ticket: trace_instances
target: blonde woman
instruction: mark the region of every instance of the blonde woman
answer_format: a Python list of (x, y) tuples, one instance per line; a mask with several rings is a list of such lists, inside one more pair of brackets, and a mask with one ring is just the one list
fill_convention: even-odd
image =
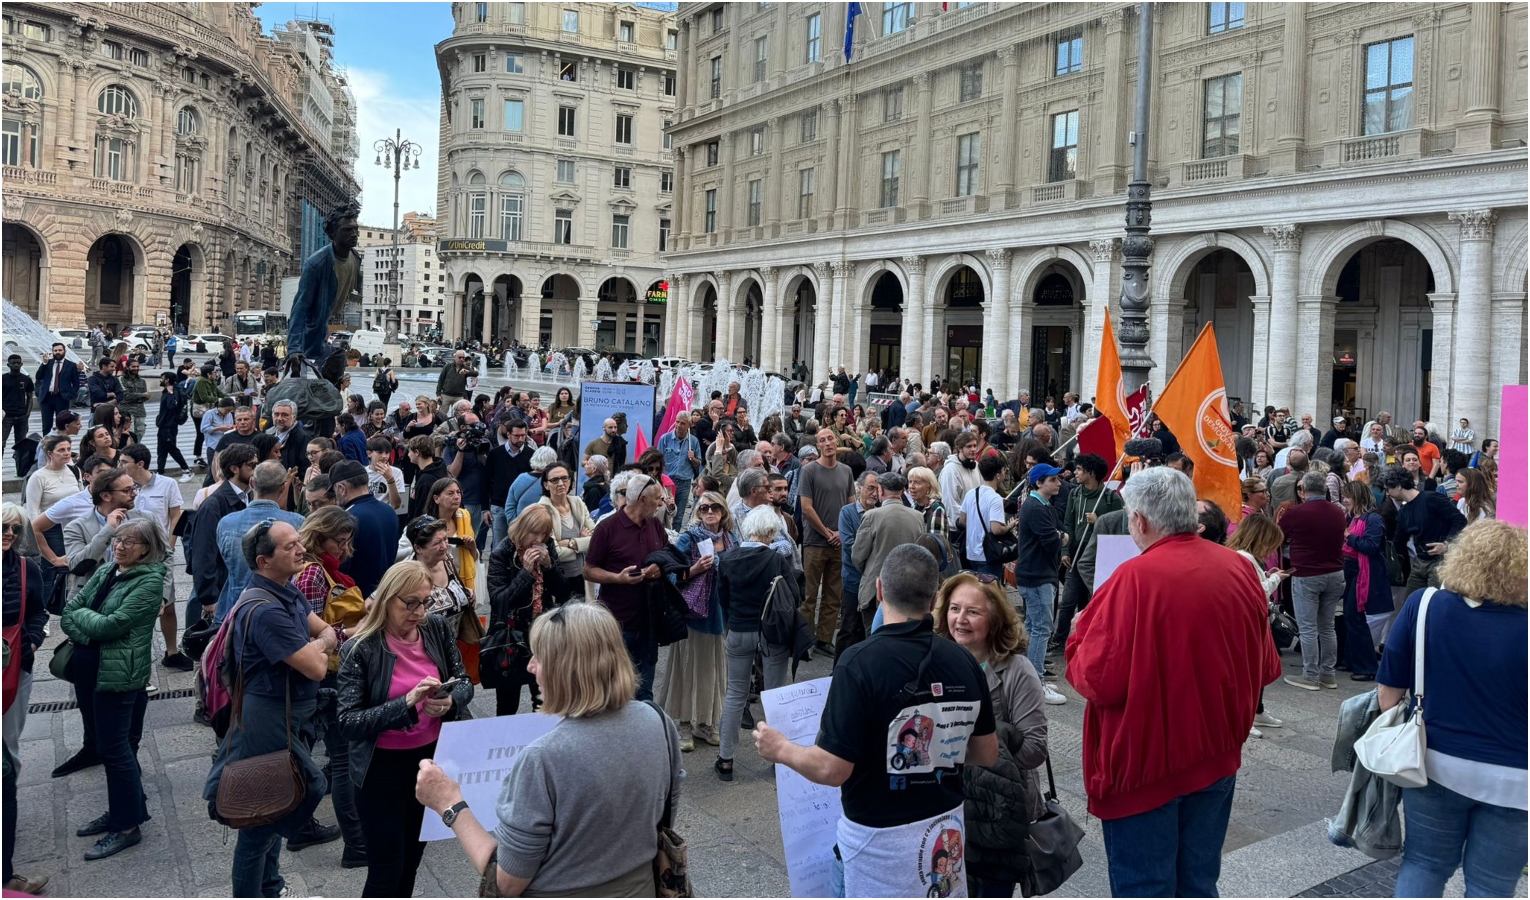
[(366, 614), (348, 641), (338, 677), (338, 715), (340, 731), (347, 743), (349, 773), (366, 842), (368, 876), (362, 892), (365, 897), (410, 897), (425, 844), (418, 839), (424, 810), (414, 796), (412, 781), (422, 761), (433, 757), (442, 722), (460, 718), (475, 693), (457, 648), (456, 628), (439, 615), (427, 613), (433, 588), (430, 572), (420, 562), (406, 561), (390, 567), (379, 584)]
[(909, 470), (907, 477), (908, 485), (907, 489), (914, 509), (923, 515), (927, 533), (934, 534), (949, 539), (949, 517), (942, 500), (938, 479), (934, 472), (927, 467), (919, 466)]
[(637, 673), (627, 654), (616, 618), (600, 603), (572, 603), (541, 614), (530, 628), (531, 669), (544, 697), (543, 712), (564, 717), (556, 727), (524, 748), (512, 764), (496, 809), (499, 826), (490, 834), (463, 800), (460, 786), (431, 761), (421, 762), (415, 795), (450, 826), (475, 869), (482, 874), (479, 896), (557, 896), (654, 897), (655, 832), (667, 803), (678, 805), (681, 767), (678, 737), (674, 724), (653, 705), (636, 701)]

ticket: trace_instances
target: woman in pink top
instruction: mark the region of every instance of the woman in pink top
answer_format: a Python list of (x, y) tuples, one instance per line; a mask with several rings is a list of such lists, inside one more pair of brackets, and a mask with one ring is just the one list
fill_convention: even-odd
[(442, 721), (460, 717), (474, 693), (457, 647), (456, 632), (441, 616), (427, 613), (432, 587), (430, 572), (420, 562), (406, 561), (392, 566), (382, 578), (366, 615), (353, 634), (339, 672), (339, 726), (348, 743), (349, 770), (367, 843), (368, 876), (363, 891), (363, 897), (411, 897), (424, 846), (419, 837), (424, 808), (414, 798), (414, 780), (420, 761), (433, 757)]

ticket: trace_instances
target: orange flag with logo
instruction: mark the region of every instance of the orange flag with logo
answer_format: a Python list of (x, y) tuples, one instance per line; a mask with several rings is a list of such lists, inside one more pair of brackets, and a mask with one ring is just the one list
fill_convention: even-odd
[[(1114, 433), (1116, 453), (1124, 452), (1127, 442), (1132, 436), (1132, 426), (1127, 410), (1120, 360), (1108, 307), (1105, 314), (1097, 380), (1095, 404), (1100, 414), (1109, 419)], [(1113, 464), (1115, 459), (1106, 460)]]
[(1231, 427), (1219, 354), (1212, 324), (1208, 322), (1151, 409), (1178, 439), (1181, 451), (1194, 462), (1194, 482), (1198, 498), (1215, 501), (1233, 522), (1241, 519), (1241, 485), (1235, 445), (1235, 433)]

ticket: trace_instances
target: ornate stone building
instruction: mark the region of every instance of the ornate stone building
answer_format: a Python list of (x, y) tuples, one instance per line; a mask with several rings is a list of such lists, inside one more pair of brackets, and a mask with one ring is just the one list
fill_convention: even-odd
[(343, 78), (331, 61), (327, 24), (291, 22), (277, 40), (264, 35), (252, 3), (9, 3), (4, 11), (3, 141), (4, 295), (50, 326), (125, 325), (164, 318), (194, 332), (229, 326), (228, 315), (241, 309), (278, 308), (280, 277), (298, 272), (302, 251), (323, 244), (322, 213), (359, 190), (354, 177), (355, 111)]
[[(844, 57), (846, 3), (681, 3), (679, 117), (670, 132), (678, 155), (669, 313), (670, 352), (698, 359), (756, 357), (775, 370), (806, 359), (816, 376), (883, 366), (925, 383), (932, 374), (979, 380), (1004, 396), (1093, 392), (1104, 312), (1121, 290), (1119, 253), (1137, 77), (1135, 4), (863, 3), (850, 64)], [(1526, 5), (1487, 3), (1156, 3), (1149, 158), (1153, 195), (1152, 385), (1161, 388), (1202, 324), (1215, 321), (1230, 396), (1316, 413), (1320, 422), (1338, 408), (1448, 423), (1467, 415), (1482, 435), (1496, 431), (1498, 387), (1526, 379)]]
[(447, 275), (446, 335), (484, 341), (517, 339), (529, 345), (575, 346), (658, 355), (663, 342), (665, 284), (659, 254), (667, 248), (674, 173), (665, 129), (676, 115), (674, 14), (628, 4), (578, 3), (453, 3), (454, 35), (436, 46), (443, 100), (438, 198), (439, 259)]

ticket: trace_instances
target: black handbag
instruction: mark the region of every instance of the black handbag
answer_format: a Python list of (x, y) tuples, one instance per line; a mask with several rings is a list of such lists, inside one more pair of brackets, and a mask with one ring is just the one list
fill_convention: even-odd
[(687, 639), (689, 630), (686, 621), (689, 614), (689, 609), (678, 589), (665, 578), (661, 577), (650, 586), (648, 596), (649, 625), (657, 645), (663, 647)]
[(1049, 754), (1045, 761), (1048, 780), (1048, 790), (1044, 796), (1046, 809), (1042, 816), (1030, 824), (1024, 847), (1031, 864), (1031, 871), (1025, 875), (1020, 884), (1023, 896), (1032, 897), (1052, 893), (1083, 865), (1078, 846), (1084, 835), (1083, 829), (1076, 824), (1058, 801)]
[(968, 527), (979, 527), (983, 529), (983, 539), (982, 544), (985, 562), (990, 565), (1000, 565), (1016, 561), (1018, 557), (1018, 534), (1012, 530), (999, 535), (994, 534), (985, 522), (968, 523)]
[(517, 675), (525, 673), (531, 654), (525, 634), (519, 630), (501, 624), (489, 630), (479, 643), (479, 681), (485, 688), (497, 688), (518, 685)]

